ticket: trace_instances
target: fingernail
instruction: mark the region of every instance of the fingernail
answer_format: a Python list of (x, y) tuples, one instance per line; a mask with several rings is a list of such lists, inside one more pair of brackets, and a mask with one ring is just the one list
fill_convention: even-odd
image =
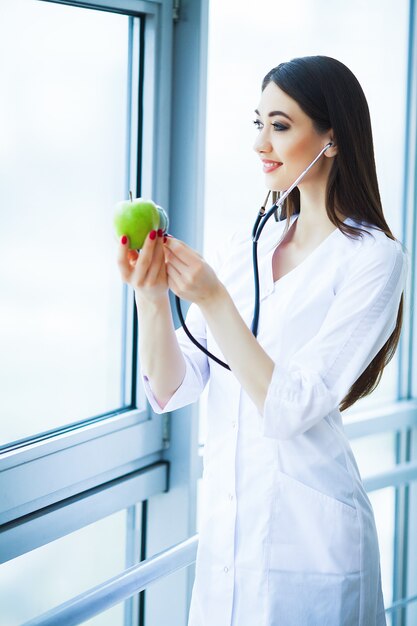
[(173, 236), (167, 233), (166, 236), (172, 238)]
[(167, 236), (165, 234), (164, 237), (163, 241), (165, 244), (167, 240)]
[(149, 236), (151, 240), (154, 240), (156, 236), (156, 234), (157, 234), (155, 230), (151, 230)]
[(158, 229), (157, 233), (158, 235), (158, 237), (162, 237), (163, 233), (163, 230), (162, 229)]
[(121, 244), (125, 245), (127, 242), (127, 238), (124, 234), (121, 239)]

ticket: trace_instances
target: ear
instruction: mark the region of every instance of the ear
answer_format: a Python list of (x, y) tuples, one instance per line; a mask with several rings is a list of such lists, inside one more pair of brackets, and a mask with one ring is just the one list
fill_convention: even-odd
[(327, 139), (327, 143), (332, 142), (333, 145), (326, 150), (324, 154), (324, 156), (331, 157), (333, 157), (337, 155), (338, 151), (337, 144), (333, 133), (331, 131)]

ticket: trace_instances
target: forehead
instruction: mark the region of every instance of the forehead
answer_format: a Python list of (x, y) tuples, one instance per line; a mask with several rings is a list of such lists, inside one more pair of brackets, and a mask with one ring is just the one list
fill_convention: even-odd
[(267, 116), (271, 111), (281, 111), (288, 114), (293, 120), (306, 118), (308, 117), (299, 106), (297, 102), (271, 81), (266, 87), (262, 93), (257, 107), (261, 115)]

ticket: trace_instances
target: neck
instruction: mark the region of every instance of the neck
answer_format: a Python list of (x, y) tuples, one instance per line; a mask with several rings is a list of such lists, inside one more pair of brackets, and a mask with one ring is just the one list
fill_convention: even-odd
[[(336, 227), (327, 216), (326, 205), (326, 183), (319, 184), (315, 180), (314, 183), (306, 183), (299, 186), (300, 196), (300, 213), (295, 223), (293, 236), (291, 240), (297, 248), (303, 248), (313, 246), (335, 230)], [(336, 210), (337, 217), (343, 221), (344, 217)]]

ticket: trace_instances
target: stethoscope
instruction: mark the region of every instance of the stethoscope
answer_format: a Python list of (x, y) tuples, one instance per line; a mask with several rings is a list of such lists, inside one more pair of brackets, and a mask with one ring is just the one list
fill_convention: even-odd
[[(281, 215), (281, 208), (283, 203), (287, 197), (324, 153), (333, 143), (329, 142), (293, 183), (265, 214), (265, 208), (271, 192), (269, 192), (265, 201), (258, 214), (252, 230), (253, 254), (254, 289), (255, 299), (253, 318), (251, 329), (252, 333), (256, 337), (258, 332), (260, 300), (259, 274), (257, 249), (259, 237), (269, 218), (275, 214), (277, 221), (282, 221), (286, 217)], [(217, 357), (211, 353), (194, 338), (187, 327), (181, 309), (179, 296), (175, 296), (177, 312), (183, 328), (190, 340), (201, 350), (208, 356), (225, 368), (230, 370), (229, 366)]]

